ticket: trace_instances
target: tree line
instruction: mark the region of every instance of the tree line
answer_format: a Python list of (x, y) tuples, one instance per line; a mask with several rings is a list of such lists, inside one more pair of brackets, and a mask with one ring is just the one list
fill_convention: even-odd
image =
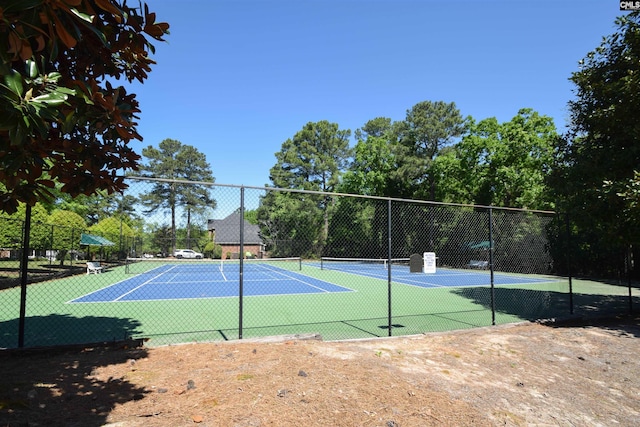
[[(96, 194), (72, 196), (64, 193), (58, 185), (49, 190), (56, 197), (35, 204), (31, 212), (31, 248), (56, 250), (62, 264), (69, 249), (79, 249), (80, 234), (85, 232), (99, 235), (113, 242), (115, 246), (104, 248), (106, 255), (117, 258), (140, 255), (145, 252), (166, 255), (172, 254), (178, 241), (188, 247), (204, 250), (208, 242), (207, 235), (201, 216), (217, 205), (207, 185), (178, 185), (174, 182), (155, 182), (148, 190), (136, 196), (100, 191)], [(173, 139), (164, 139), (157, 147), (149, 146), (142, 150), (144, 160), (141, 166), (139, 175), (170, 179), (213, 183), (214, 179), (210, 166), (204, 154), (194, 147)], [(14, 214), (0, 213), (0, 248), (22, 248), (23, 226), (26, 205), (20, 204)], [(146, 215), (163, 210), (170, 213), (170, 223), (153, 223), (144, 219)], [(176, 219), (178, 210), (187, 222), (184, 226), (179, 226)]]
[[(283, 143), (269, 177), (273, 187), (491, 206), (558, 211), (568, 232), (551, 232), (553, 249), (546, 249), (564, 256), (570, 250), (574, 273), (592, 275), (637, 274), (632, 262), (640, 236), (640, 125), (636, 117), (640, 108), (640, 14), (634, 12), (616, 19), (617, 30), (581, 61), (580, 66), (570, 77), (576, 88), (576, 98), (568, 102), (570, 114), (569, 131), (560, 135), (551, 118), (527, 108), (521, 109), (510, 121), (501, 123), (493, 117), (477, 121), (461, 114), (454, 102), (423, 101), (408, 109), (404, 120), (396, 122), (386, 117), (374, 118), (355, 131), (355, 146), (349, 147), (351, 131), (329, 121), (309, 122), (291, 138)], [(332, 240), (346, 242), (359, 226), (363, 235), (372, 235), (371, 225), (376, 223), (376, 208), (362, 202), (345, 207), (343, 201), (326, 195), (301, 197), (298, 193), (270, 192), (263, 198), (257, 216), (265, 239), (276, 254), (317, 256), (331, 252)], [(352, 219), (340, 234), (330, 235), (332, 220), (345, 221), (345, 209)], [(556, 265), (567, 268), (566, 262), (557, 259)]]
[[(266, 192), (257, 211), (257, 219), (269, 249), (274, 255), (316, 257), (322, 256), (381, 257), (386, 256), (387, 205), (377, 200), (336, 197), (334, 193), (342, 193), (410, 200), (444, 202), (473, 205), (519, 207), (529, 209), (553, 209), (545, 184), (546, 174), (552, 163), (554, 146), (559, 136), (551, 119), (529, 109), (521, 109), (510, 122), (498, 123), (494, 117), (477, 122), (472, 117), (463, 117), (453, 102), (423, 101), (408, 109), (405, 120), (395, 122), (385, 117), (374, 118), (355, 131), (355, 146), (349, 147), (350, 130), (340, 129), (338, 124), (325, 121), (307, 123), (294, 137), (284, 142), (270, 171), (271, 186), (279, 188), (316, 191), (323, 194), (274, 191)], [(443, 219), (436, 220), (437, 210), (432, 206), (402, 203), (393, 214), (394, 242), (393, 257), (408, 257), (412, 252), (434, 251), (443, 248), (434, 240), (437, 233), (451, 245), (452, 236), (443, 236)], [(467, 221), (470, 216), (464, 215), (447, 221)], [(476, 240), (485, 240), (487, 236), (472, 232)], [(452, 230), (462, 236), (468, 232)]]

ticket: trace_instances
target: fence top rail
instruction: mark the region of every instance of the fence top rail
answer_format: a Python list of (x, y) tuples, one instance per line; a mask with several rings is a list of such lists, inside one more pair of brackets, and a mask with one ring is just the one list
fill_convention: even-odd
[(336, 197), (348, 197), (407, 203), (413, 203), (438, 206), (448, 206), (487, 209), (545, 214), (557, 214), (555, 211), (520, 208), (469, 204), (431, 201), (366, 195), (335, 192), (326, 192), (310, 190), (292, 189), (273, 187), (266, 187), (232, 184), (225, 184), (210, 182), (183, 180), (163, 178), (159, 178), (147, 176), (125, 176), (122, 178), (143, 181), (171, 183), (176, 183), (217, 187), (260, 190), (261, 191), (273, 191), (322, 195)]

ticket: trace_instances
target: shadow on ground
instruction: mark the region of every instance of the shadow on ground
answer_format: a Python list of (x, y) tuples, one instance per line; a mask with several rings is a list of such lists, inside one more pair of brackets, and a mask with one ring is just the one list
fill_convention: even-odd
[[(607, 327), (607, 323), (614, 329), (629, 329), (628, 333), (640, 337), (640, 331), (633, 315), (634, 311), (640, 310), (640, 298), (623, 295), (609, 295), (574, 293), (572, 299), (568, 293), (549, 291), (537, 291), (528, 289), (494, 288), (494, 302), (497, 315), (504, 314), (514, 315), (524, 320), (535, 321), (554, 319), (554, 321), (544, 323), (551, 325), (584, 326), (595, 325)], [(485, 307), (490, 310), (492, 306), (490, 288), (458, 288), (455, 293)], [(632, 319), (629, 325), (618, 319)]]
[(640, 315), (634, 314), (627, 315), (598, 317), (581, 317), (559, 321), (544, 323), (545, 325), (556, 328), (578, 328), (595, 327), (608, 330), (621, 337), (633, 337), (640, 338)]
[[(76, 317), (65, 314), (49, 314), (51, 315), (25, 317), (25, 323), (24, 348), (42, 347), (101, 342), (121, 341), (135, 335), (140, 325), (139, 321), (134, 319), (99, 316), (90, 316)], [(18, 347), (19, 322), (18, 318), (0, 322), (0, 348), (14, 348)]]
[[(11, 426), (43, 425), (50, 426), (101, 426), (106, 423), (109, 412), (117, 405), (128, 401), (143, 399), (148, 392), (130, 383), (124, 374), (121, 378), (109, 378), (106, 382), (92, 378), (92, 373), (97, 367), (123, 363), (135, 366), (135, 359), (147, 357), (147, 351), (138, 346), (139, 341), (120, 341), (114, 342), (80, 346), (60, 346), (60, 342), (56, 342), (57, 347), (35, 347), (0, 351), (0, 426)], [(107, 329), (120, 334), (134, 331), (138, 325), (136, 321), (100, 317), (78, 318), (54, 315), (26, 319), (27, 330), (43, 332), (49, 332), (45, 339), (35, 340), (40, 343), (57, 340), (56, 334), (74, 328)], [(14, 331), (17, 321), (0, 323), (3, 340), (14, 342), (17, 338)], [(79, 334), (65, 334), (63, 339), (75, 342), (96, 341), (96, 335), (89, 341), (84, 334), (91, 332), (84, 330)]]

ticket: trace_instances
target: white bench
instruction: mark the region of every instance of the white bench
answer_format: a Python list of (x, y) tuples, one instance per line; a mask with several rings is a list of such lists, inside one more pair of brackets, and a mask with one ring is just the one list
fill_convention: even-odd
[(487, 269), (489, 264), (488, 261), (472, 260), (468, 263), (467, 268), (478, 269)]
[(87, 262), (87, 275), (91, 273), (98, 274), (98, 273), (102, 273), (103, 268), (100, 264), (99, 262)]

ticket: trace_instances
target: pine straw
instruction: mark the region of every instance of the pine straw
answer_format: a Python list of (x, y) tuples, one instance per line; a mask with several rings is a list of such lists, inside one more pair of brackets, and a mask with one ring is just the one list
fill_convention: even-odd
[(554, 328), (533, 324), (471, 330), (454, 333), (366, 341), (326, 342), (315, 340), (290, 340), (271, 342), (236, 342), (189, 344), (146, 349), (88, 350), (81, 353), (2, 360), (6, 377), (15, 394), (23, 396), (34, 390), (21, 407), (1, 388), (5, 412), (0, 410), (0, 425), (19, 425), (27, 419), (35, 425), (48, 425), (175, 426), (201, 425), (212, 426), (412, 426), (555, 425), (640, 425), (640, 370), (637, 320), (624, 327), (590, 327)]
[[(343, 425), (347, 426), (378, 425), (480, 425), (484, 419), (467, 404), (430, 389), (428, 383), (412, 381), (407, 378), (399, 378), (392, 364), (390, 354), (381, 355), (372, 351), (364, 351), (356, 356), (329, 355), (321, 342), (288, 341), (283, 343), (259, 344), (205, 344), (170, 347), (153, 350), (148, 360), (141, 360), (127, 372), (115, 370), (109, 375), (120, 375), (124, 381), (152, 383), (156, 392), (150, 395), (142, 413), (138, 405), (124, 405), (115, 409), (112, 414), (113, 419), (149, 418), (146, 425), (182, 425), (195, 417), (213, 422), (217, 425), (244, 426), (283, 425)], [(159, 359), (170, 360), (174, 369), (164, 371), (148, 370), (147, 364)], [(189, 389), (188, 381), (192, 380), (195, 388)]]

